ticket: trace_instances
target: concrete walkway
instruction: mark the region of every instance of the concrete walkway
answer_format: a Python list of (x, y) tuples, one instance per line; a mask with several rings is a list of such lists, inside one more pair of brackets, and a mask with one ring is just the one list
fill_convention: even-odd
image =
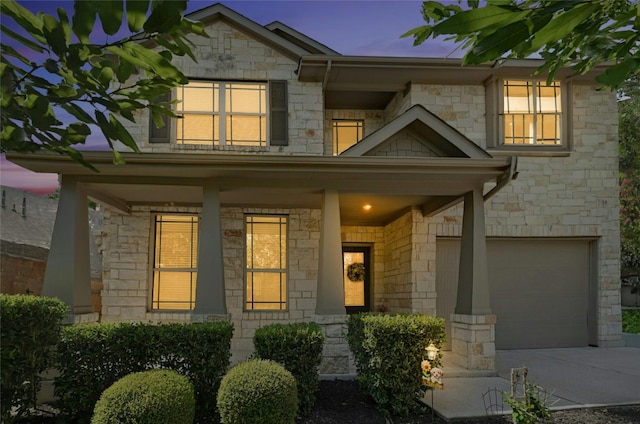
[[(499, 412), (509, 413), (508, 404), (502, 402), (501, 392), (510, 392), (510, 380), (511, 368), (528, 367), (528, 381), (543, 387), (549, 395), (549, 403), (552, 409), (640, 403), (640, 347), (597, 348), (585, 347), (581, 348), (510, 350), (497, 351), (497, 374), (486, 376), (476, 376), (446, 361), (446, 352), (444, 352), (444, 389), (433, 391), (433, 405), (436, 413), (445, 419), (476, 417), (486, 416), (488, 406), (497, 406)], [(424, 403), (431, 405), (431, 392), (426, 393)]]

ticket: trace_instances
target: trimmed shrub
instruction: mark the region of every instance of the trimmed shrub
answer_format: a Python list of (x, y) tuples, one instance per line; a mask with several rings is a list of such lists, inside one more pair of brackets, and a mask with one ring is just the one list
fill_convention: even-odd
[[(421, 363), (426, 353), (425, 348), (431, 343), (440, 348), (445, 336), (444, 319), (423, 315), (399, 315), (366, 313), (349, 316), (347, 340), (355, 359), (360, 384), (363, 391), (373, 398), (379, 410), (387, 414), (402, 415), (408, 413), (416, 404), (416, 399), (424, 394), (425, 388), (422, 384)], [(434, 365), (440, 365), (438, 357)]]
[(193, 424), (195, 409), (194, 387), (187, 377), (183, 376), (172, 370), (151, 370), (142, 372), (130, 374), (117, 381), (103, 392), (95, 407), (91, 424), (118, 424), (125, 423), (148, 424)]
[[(30, 409), (36, 406), (36, 397), (41, 385), (41, 374), (53, 364), (52, 349), (58, 341), (63, 320), (67, 317), (67, 306), (58, 299), (25, 295), (16, 295), (0, 294), (0, 319), (1, 371), (0, 401), (2, 422), (10, 423), (15, 419), (28, 414)], [(13, 418), (11, 414), (11, 408), (15, 408)]]
[(63, 329), (58, 349), (59, 377), (55, 379), (55, 393), (59, 398), (60, 413), (68, 420), (82, 424), (89, 423), (94, 407), (102, 392), (118, 380), (128, 374), (158, 368), (174, 370), (190, 379), (194, 387), (196, 402), (196, 421), (201, 422), (216, 417), (215, 397), (221, 380), (228, 368), (230, 359), (230, 343), (233, 332), (233, 325), (227, 322), (196, 324), (109, 324), (105, 323), (74, 326)]
[(232, 368), (222, 380), (218, 393), (217, 404), (222, 424), (294, 424), (298, 405), (296, 382), (292, 374), (279, 364), (271, 360), (251, 359)]
[(298, 414), (307, 415), (312, 411), (315, 404), (319, 381), (319, 375), (318, 368), (322, 360), (322, 353), (324, 341), (324, 336), (320, 327), (315, 323), (295, 323), (291, 324), (273, 324), (257, 329), (253, 340), (257, 358), (273, 360), (283, 365), (296, 379), (298, 394)]

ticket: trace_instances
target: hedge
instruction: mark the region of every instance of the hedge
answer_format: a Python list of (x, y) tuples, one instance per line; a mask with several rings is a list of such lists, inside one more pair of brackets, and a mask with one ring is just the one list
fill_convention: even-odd
[(105, 323), (73, 326), (64, 328), (58, 348), (57, 358), (61, 375), (54, 382), (54, 392), (59, 398), (59, 407), (63, 416), (80, 424), (89, 423), (93, 409), (102, 392), (118, 380), (128, 374), (156, 368), (172, 369), (189, 378), (195, 389), (197, 423), (215, 417), (215, 399), (219, 384), (229, 365), (230, 357), (230, 342), (233, 332), (233, 325), (227, 322), (195, 324), (111, 324)]
[[(408, 413), (416, 404), (416, 399), (424, 394), (425, 388), (422, 384), (421, 362), (426, 355), (425, 348), (431, 343), (440, 348), (445, 338), (444, 320), (426, 315), (401, 315), (367, 313), (349, 316), (347, 339), (355, 360), (361, 389), (374, 399), (379, 410), (387, 414), (400, 415)], [(440, 358), (432, 365), (438, 366)]]
[(294, 323), (290, 324), (273, 324), (257, 329), (253, 340), (257, 358), (273, 360), (283, 365), (296, 378), (298, 393), (298, 411), (302, 416), (307, 415), (312, 411), (315, 404), (319, 381), (319, 366), (322, 360), (322, 353), (324, 341), (324, 336), (319, 325), (315, 323)]
[(105, 390), (96, 404), (91, 424), (120, 424), (125, 423), (148, 424), (193, 424), (195, 409), (194, 388), (188, 378), (172, 370), (152, 370), (130, 374), (122, 378)]
[(223, 379), (219, 389), (217, 402), (222, 424), (294, 424), (298, 405), (296, 382), (292, 374), (281, 365), (273, 361), (257, 359), (252, 359), (239, 364), (231, 369)]
[[(25, 295), (16, 295), (0, 294), (0, 308), (1, 382), (0, 389), (1, 421), (9, 423), (18, 418), (29, 414), (30, 409), (35, 407), (37, 394), (41, 385), (41, 373), (49, 368), (53, 362), (52, 348), (58, 341), (61, 327), (68, 310), (66, 305), (58, 299)], [(16, 408), (12, 417), (11, 408)]]

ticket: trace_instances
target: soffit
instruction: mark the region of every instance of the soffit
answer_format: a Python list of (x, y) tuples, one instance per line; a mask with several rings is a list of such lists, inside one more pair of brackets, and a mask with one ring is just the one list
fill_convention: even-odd
[[(84, 186), (90, 196), (105, 204), (126, 212), (136, 205), (164, 206), (179, 205), (200, 205), (202, 201), (202, 185), (214, 184), (220, 188), (220, 199), (223, 206), (284, 208), (320, 208), (324, 189), (337, 190), (340, 196), (341, 218), (344, 225), (383, 225), (412, 208), (421, 208), (425, 213), (443, 204), (442, 200), (460, 199), (465, 193), (486, 182), (504, 178), (509, 173), (510, 159), (345, 157), (258, 156), (225, 154), (217, 155), (187, 154), (124, 154), (126, 165), (113, 165), (111, 152), (85, 152), (85, 158), (100, 170), (97, 174), (63, 156), (46, 154), (8, 154), (7, 159), (32, 171), (62, 173), (64, 179), (75, 179)], [(368, 213), (362, 213), (363, 203), (370, 203), (374, 208)]]
[[(438, 59), (428, 58), (310, 55), (300, 58), (298, 73), (298, 77), (301, 82), (322, 82), (325, 92), (325, 109), (384, 109), (395, 94), (405, 91), (412, 84), (482, 85), (492, 78), (531, 78), (534, 71), (544, 63), (538, 59), (515, 60), (507, 60), (476, 65), (462, 65), (462, 59)], [(597, 85), (594, 77), (611, 65), (603, 64), (580, 76), (574, 76), (568, 68), (558, 70), (557, 80), (571, 79), (574, 83)], [(365, 99), (369, 99), (371, 103), (365, 103)]]

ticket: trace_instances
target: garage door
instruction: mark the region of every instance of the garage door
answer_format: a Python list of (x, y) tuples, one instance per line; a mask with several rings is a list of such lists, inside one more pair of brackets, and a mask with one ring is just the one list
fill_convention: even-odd
[[(497, 316), (496, 335), (496, 348), (503, 349), (587, 346), (589, 342), (589, 326), (588, 317), (591, 270), (590, 261), (590, 240), (536, 239), (487, 239), (491, 308)], [(447, 320), (455, 309), (460, 245), (459, 239), (437, 239), (437, 314)], [(450, 328), (447, 324), (447, 336), (450, 341)]]

